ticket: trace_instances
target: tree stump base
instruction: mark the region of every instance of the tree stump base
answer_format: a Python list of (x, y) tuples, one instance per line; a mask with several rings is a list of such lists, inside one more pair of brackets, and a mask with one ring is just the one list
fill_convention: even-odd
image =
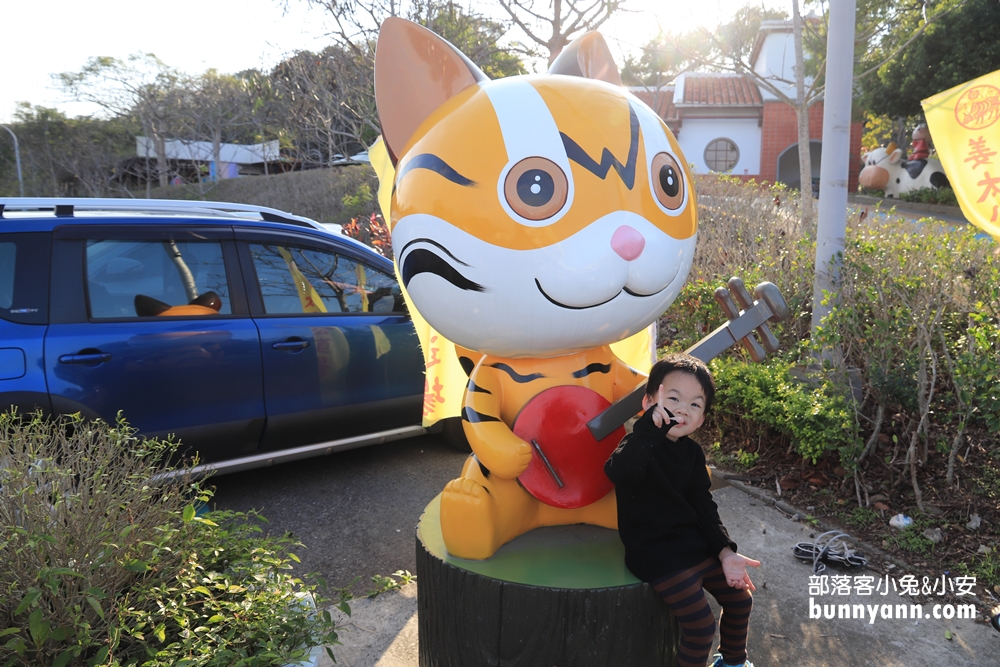
[(503, 546), (493, 557), (483, 562), (455, 558), (446, 552), (440, 526), (440, 495), (426, 507), (417, 529), (416, 554), (418, 585), (419, 667), (594, 667), (600, 665), (674, 666), (681, 632), (672, 614), (647, 584), (636, 579), (624, 566), (624, 550), (616, 531), (588, 525), (561, 526), (536, 529)]

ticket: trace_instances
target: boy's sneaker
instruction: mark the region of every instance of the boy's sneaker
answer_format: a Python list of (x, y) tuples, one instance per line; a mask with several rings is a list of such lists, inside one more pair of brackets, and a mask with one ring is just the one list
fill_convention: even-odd
[[(734, 667), (732, 666), (727, 666), (721, 654), (715, 654), (715, 659), (710, 667)], [(735, 667), (754, 667), (753, 663), (747, 660), (741, 665)]]

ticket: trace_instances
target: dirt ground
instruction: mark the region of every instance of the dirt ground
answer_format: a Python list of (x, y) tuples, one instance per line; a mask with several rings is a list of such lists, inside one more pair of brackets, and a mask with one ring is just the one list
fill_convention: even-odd
[[(993, 604), (1000, 602), (1000, 487), (1000, 441), (984, 430), (967, 433), (965, 445), (957, 458), (953, 485), (947, 483), (947, 453), (931, 450), (919, 476), (924, 510), (919, 511), (908, 476), (901, 478), (901, 469), (895, 462), (900, 460), (906, 447), (892, 438), (903, 429), (898, 418), (881, 434), (878, 445), (866, 463), (863, 474), (864, 486), (857, 485), (830, 455), (811, 466), (779, 445), (758, 449), (756, 443), (722, 439), (720, 446), (709, 453), (721, 467), (740, 468), (739, 451), (758, 455), (754, 465), (734, 473), (737, 480), (772, 493), (805, 512), (804, 521), (823, 520), (909, 563), (915, 570), (932, 576), (947, 572), (976, 576), (988, 595), (996, 596)], [(900, 513), (914, 520), (910, 527), (902, 531), (889, 525), (890, 519)], [(932, 440), (950, 442), (946, 433), (935, 434), (932, 428)]]

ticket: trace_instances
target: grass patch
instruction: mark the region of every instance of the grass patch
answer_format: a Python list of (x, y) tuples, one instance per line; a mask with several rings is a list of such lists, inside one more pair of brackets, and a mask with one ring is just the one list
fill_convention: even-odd
[(918, 555), (928, 555), (933, 549), (935, 545), (930, 540), (923, 536), (919, 529), (914, 525), (908, 528), (901, 530), (898, 534), (889, 536), (886, 541), (902, 551)]
[(840, 511), (837, 515), (840, 520), (849, 525), (863, 529), (881, 522), (881, 517), (877, 511), (869, 508), (861, 507), (855, 507), (850, 511)]
[(712, 460), (722, 467), (728, 469), (741, 472), (747, 471), (755, 467), (759, 460), (759, 453), (746, 452), (742, 449), (738, 449), (735, 453), (730, 454), (722, 451), (721, 447), (721, 443), (717, 442), (712, 445), (711, 452), (711, 456)]

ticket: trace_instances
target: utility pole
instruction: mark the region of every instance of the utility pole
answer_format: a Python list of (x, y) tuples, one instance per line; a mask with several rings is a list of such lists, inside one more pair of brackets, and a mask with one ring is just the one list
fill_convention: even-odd
[[(820, 185), (812, 317), (811, 326), (814, 334), (825, 316), (832, 310), (832, 304), (823, 305), (824, 292), (833, 292), (839, 287), (841, 258), (845, 244), (847, 212), (847, 188), (849, 169), (849, 158), (856, 9), (856, 0), (838, 0), (829, 3), (829, 24), (823, 122), (823, 147), (821, 159)], [(807, 191), (803, 186), (803, 198)]]
[(4, 125), (0, 125), (4, 129), (13, 137), (17, 175), (19, 182), (20, 192), (20, 196), (24, 198), (24, 188), (20, 157), (18, 140), (14, 132), (8, 127)]

